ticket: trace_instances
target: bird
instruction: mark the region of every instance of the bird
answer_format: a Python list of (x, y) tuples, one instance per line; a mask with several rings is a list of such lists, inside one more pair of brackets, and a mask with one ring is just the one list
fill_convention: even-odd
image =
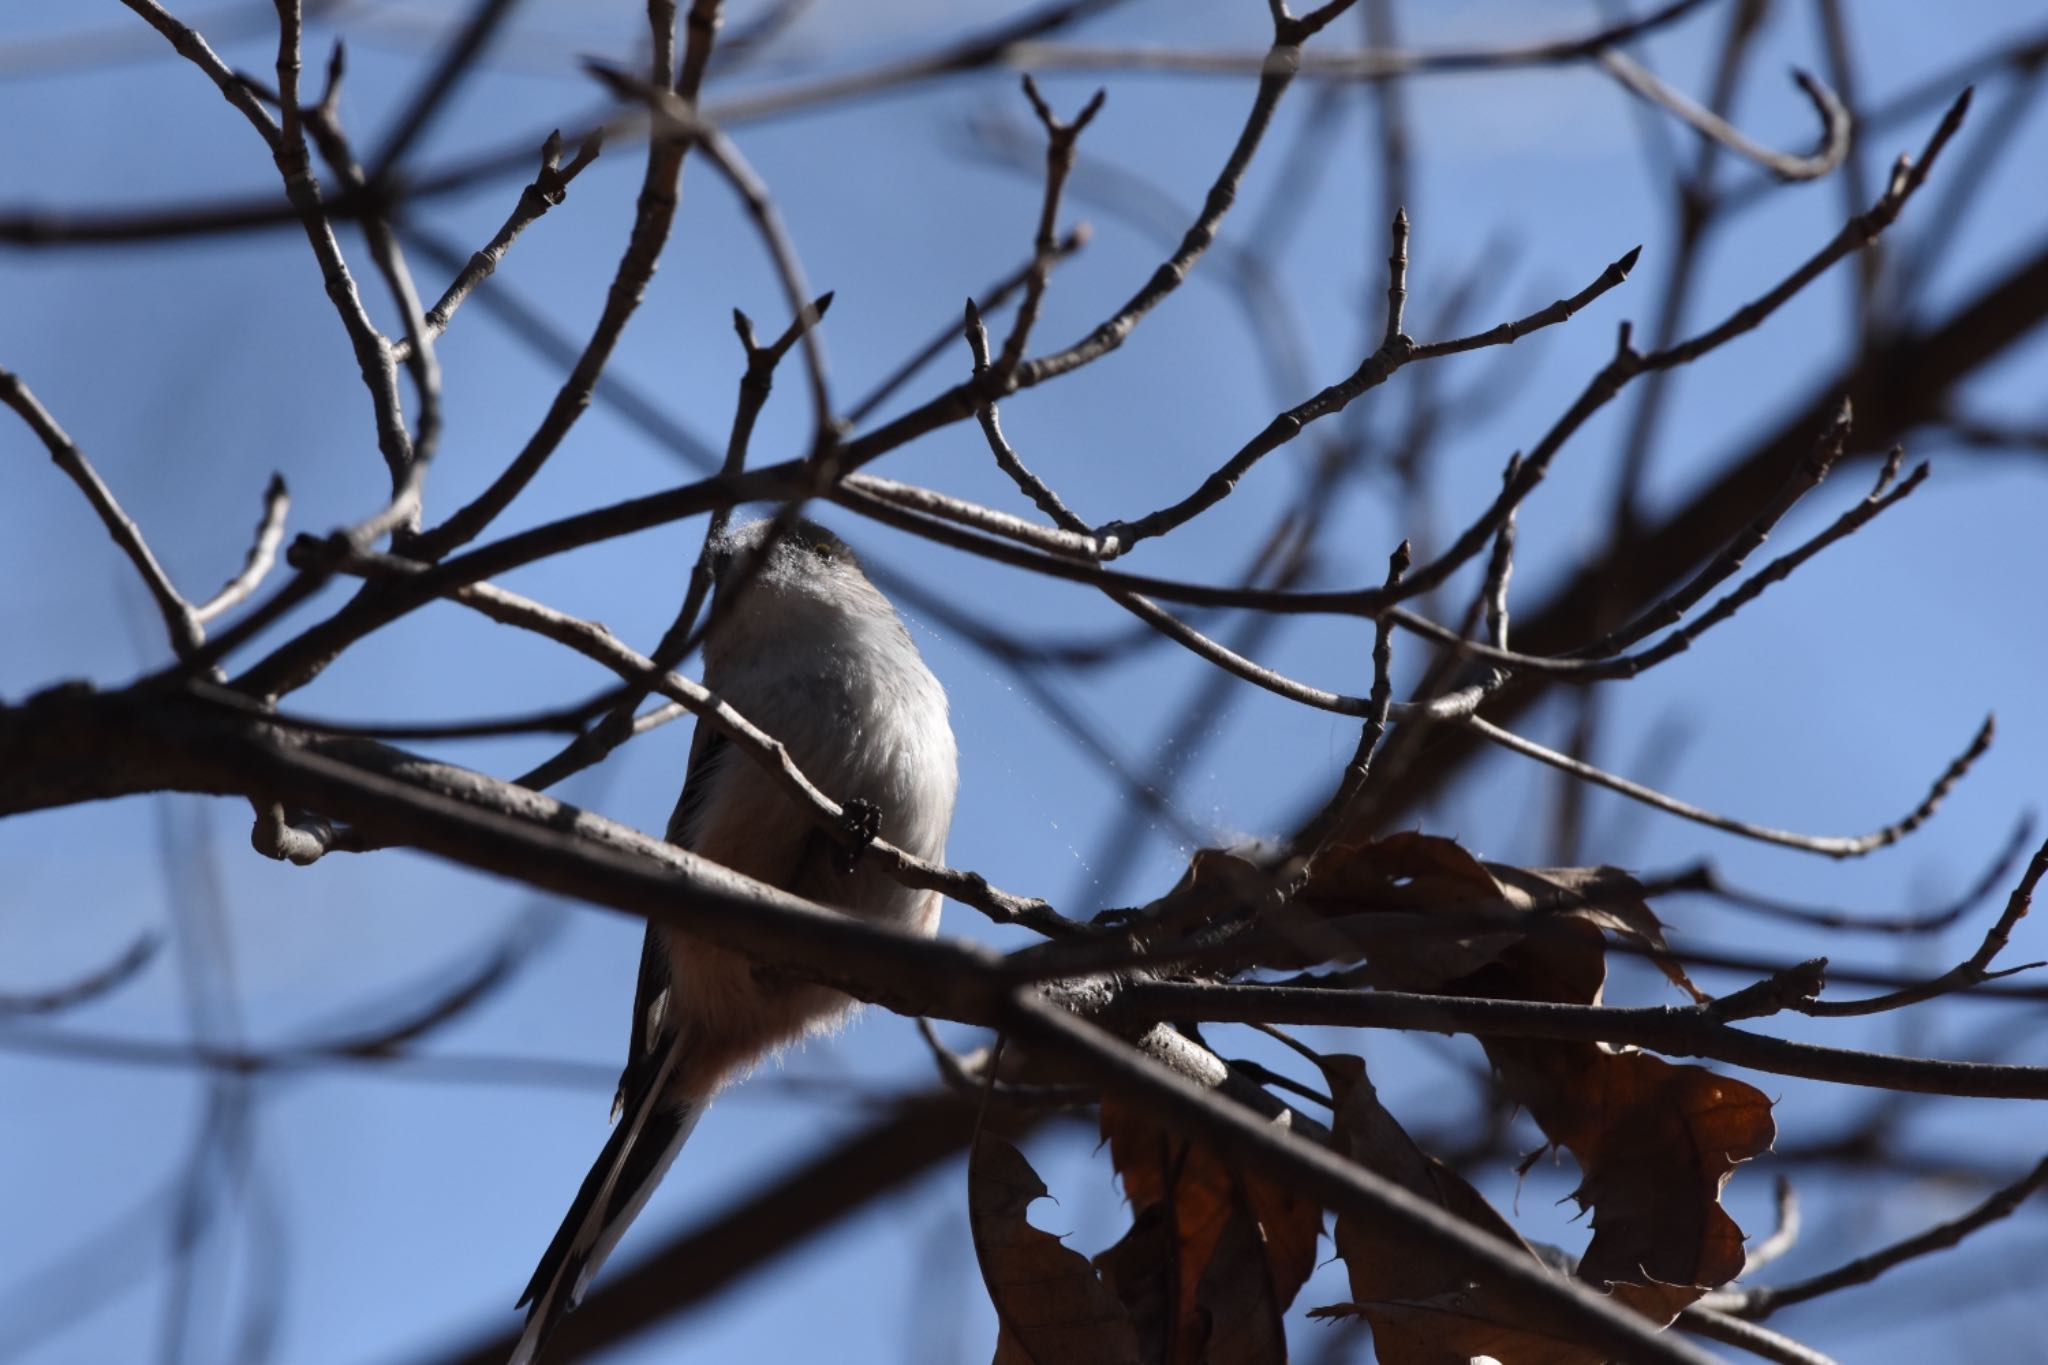
[[(925, 663), (901, 617), (837, 534), (804, 518), (758, 520), (712, 537), (705, 548), (715, 587), (703, 649), (705, 687), (779, 741), (807, 778), (847, 809), (850, 822), (920, 858), (942, 860), (957, 791), (957, 753), (945, 691)], [(843, 1022), (855, 1002), (832, 988), (779, 976), (734, 953), (650, 921), (641, 952), (627, 1060), (613, 1105), (613, 1128), (518, 1304), (529, 1312), (510, 1365), (531, 1365), (562, 1316), (572, 1309), (717, 1095), (764, 1058)], [(899, 885), (875, 860), (850, 857), (842, 836), (801, 808), (768, 771), (712, 725), (698, 721), (682, 790), (666, 830), (668, 841), (771, 886), (872, 923), (931, 937), (938, 927), (940, 895)]]

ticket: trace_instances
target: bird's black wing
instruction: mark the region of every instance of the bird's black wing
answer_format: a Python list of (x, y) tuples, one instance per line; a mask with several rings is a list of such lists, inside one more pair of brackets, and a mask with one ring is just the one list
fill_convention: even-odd
[(665, 836), (668, 841), (685, 848), (693, 847), (694, 835), (702, 813), (709, 802), (715, 772), (731, 757), (732, 745), (724, 734), (700, 719), (696, 726), (684, 785), (670, 819)]
[[(614, 1104), (615, 1119), (637, 1088), (643, 1073), (654, 1064), (656, 1041), (664, 1033), (671, 986), (666, 932), (650, 920), (643, 941), (631, 1025), (628, 1056)], [(695, 729), (685, 782), (667, 827), (667, 840), (688, 849), (713, 789), (716, 770), (731, 757), (731, 743), (724, 735), (700, 720)]]

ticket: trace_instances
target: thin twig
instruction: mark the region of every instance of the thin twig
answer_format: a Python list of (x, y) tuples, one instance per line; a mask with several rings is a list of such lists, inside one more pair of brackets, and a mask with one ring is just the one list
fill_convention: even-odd
[(1452, 721), (1505, 749), (1536, 760), (1661, 811), (1710, 827), (1757, 841), (1839, 859), (1860, 857), (1899, 841), (1922, 826), (1979, 757), (1989, 748), (1995, 726), (1988, 717), (1969, 745), (1938, 777), (1923, 800), (1901, 819), (1861, 836), (1818, 836), (1801, 834), (1733, 819), (1674, 798), (1524, 738), (1473, 714)]
[[(1513, 342), (1534, 331), (1565, 321), (1596, 299), (1625, 281), (1640, 253), (1637, 247), (1607, 266), (1591, 284), (1569, 299), (1562, 299), (1534, 313), (1473, 335), (1435, 343), (1418, 343), (1397, 330), (1350, 375), (1276, 417), (1184, 499), (1134, 520), (1111, 523), (1099, 532), (1118, 555), (1140, 542), (1172, 531), (1223, 500), (1255, 464), (1318, 419), (1340, 412), (1359, 396), (1383, 383), (1409, 363)], [(1397, 288), (1405, 301), (1406, 233), (1404, 221), (1397, 228), (1397, 256), (1390, 256), (1389, 317), (1398, 313), (1393, 300)], [(1405, 590), (1386, 590), (1387, 597), (1412, 595)]]
[(204, 642), (200, 619), (171, 582), (134, 521), (127, 514), (81, 450), (16, 374), (0, 367), (0, 402), (15, 410), (43, 444), (57, 467), (79, 487), (115, 544), (132, 563), (164, 621), (173, 646), (181, 659), (189, 659)]
[(2012, 877), (2034, 831), (2034, 820), (2029, 815), (2018, 820), (2004, 847), (1971, 888), (1949, 903), (1931, 911), (1874, 915), (1801, 905), (1728, 885), (1712, 867), (1702, 864), (1670, 876), (1647, 879), (1716, 898), (1734, 908), (1815, 928), (1841, 932), (1905, 935), (1931, 934), (1947, 928)]
[[(624, 72), (595, 61), (585, 61), (585, 70), (619, 95), (644, 101), (653, 117), (658, 140), (670, 140), (683, 147), (696, 146), (737, 195), (763, 243), (791, 314), (801, 314), (812, 297), (799, 256), (766, 184), (719, 127), (696, 113), (694, 99), (637, 79)], [(820, 327), (812, 326), (799, 332), (813, 420), (812, 460), (824, 458), (837, 438), (838, 428), (830, 396)]]
[[(1611, 46), (1629, 42), (1676, 21), (1701, 6), (1704, 0), (1675, 0), (1650, 13), (1582, 35), (1521, 45), (1415, 51), (1377, 50), (1304, 54), (1301, 64), (1303, 78), (1347, 82), (1373, 82), (1408, 76), (1564, 64), (1584, 60)], [(1246, 75), (1259, 73), (1264, 57), (1253, 52), (1187, 51), (1156, 48), (1113, 48), (1036, 42), (1018, 44), (1003, 55), (1011, 66), (1039, 71), (1119, 70), (1176, 72), (1207, 75)]]
[[(1046, 103), (1028, 72), (1021, 79), (1022, 87), (1047, 137), (1045, 185), (1032, 262), (1025, 279), (1023, 295), (1010, 331), (992, 368), (1005, 380), (1023, 359), (1058, 252), (1057, 220), (1062, 189), (1073, 166), (1076, 140), (1102, 108), (1107, 92), (1099, 88), (1070, 123), (1057, 118)], [(985, 368), (978, 359), (977, 368)]]
[[(957, 324), (949, 322), (935, 331), (933, 336), (847, 409), (845, 420), (850, 426), (857, 425), (876, 410), (922, 369), (940, 356), (954, 341), (959, 332)], [(1034, 258), (973, 296), (980, 311), (988, 313), (1000, 306), (1025, 283), (1035, 268), (1036, 254)], [(1064, 260), (1086, 245), (1092, 234), (1087, 223), (1078, 223), (1059, 240), (1055, 248), (1055, 260)]]
[(1831, 1270), (1778, 1288), (1763, 1286), (1712, 1296), (1715, 1308), (1744, 1318), (1763, 1319), (1783, 1308), (1847, 1288), (1871, 1282), (1889, 1270), (1908, 1261), (1956, 1246), (1970, 1235), (2013, 1214), (2037, 1192), (2048, 1185), (2048, 1158), (2043, 1159), (2021, 1178), (1999, 1190), (1965, 1214)]
[(124, 4), (164, 37), (178, 53), (200, 69), (216, 87), (229, 104), (241, 112), (275, 153), (280, 150), (280, 135), (277, 123), (263, 107), (254, 90), (223, 62), (198, 32), (176, 19), (152, 0), (123, 0)]
[(1848, 220), (1833, 238), (1774, 286), (1714, 326), (1685, 341), (1644, 355), (1632, 347), (1626, 325), (1621, 331), (1613, 360), (1593, 377), (1579, 397), (1529, 452), (1518, 474), (1487, 509), (1434, 560), (1413, 570), (1405, 586), (1411, 594), (1437, 586), (1487, 545), (1506, 516), (1546, 477), (1550, 464), (1571, 436), (1640, 374), (1688, 364), (1760, 324), (1838, 261), (1872, 242), (1894, 222), (1961, 125), (1969, 106), (1971, 93), (1967, 89), (1952, 102), (1916, 159), (1901, 156), (1881, 195), (1868, 210)]
[[(702, 437), (669, 412), (643, 387), (614, 370), (601, 373), (592, 392), (593, 400), (607, 406), (627, 424), (701, 473), (718, 469), (720, 457)], [(582, 345), (544, 309), (520, 297), (503, 278), (494, 278), (493, 287), (474, 294), (478, 306), (497, 315), (510, 337), (526, 345), (550, 367), (565, 371), (575, 367)], [(467, 256), (451, 240), (416, 221), (398, 223), (397, 232), (411, 249), (453, 275), (461, 273)]]
[[(996, 403), (992, 399), (980, 408), (977, 415), (987, 443), (999, 467), (1023, 493), (1062, 529), (1093, 539), (1093, 532), (1087, 523), (1069, 508), (1047, 484), (1024, 465), (1002, 431)], [(966, 302), (964, 331), (973, 359), (974, 374), (978, 380), (991, 371), (990, 343), (980, 310), (972, 298)], [(993, 524), (987, 529), (1001, 529)]]
[[(415, 465), (413, 437), (406, 427), (389, 345), (371, 321), (335, 234), (320, 186), (311, 171), (303, 129), (299, 95), (301, 12), (294, 0), (279, 0), (277, 120), (263, 109), (252, 83), (226, 69), (199, 36), (172, 20), (151, 0), (123, 0), (169, 38), (180, 53), (195, 63), (248, 119), (271, 151), (293, 212), (311, 245), (330, 299), (350, 341), (360, 375), (371, 400), (381, 454), (389, 470), (394, 503), (400, 502)], [(329, 74), (330, 96), (339, 79), (340, 48)]]
[[(775, 369), (799, 336), (822, 319), (834, 298), (828, 292), (799, 312), (775, 340), (766, 346), (758, 344), (750, 317), (735, 307), (733, 321), (747, 361), (738, 384), (738, 394), (721, 474), (735, 476), (744, 468), (755, 424), (771, 393)], [(540, 791), (602, 760), (622, 743), (650, 729), (634, 717), (648, 690), (629, 684), (619, 689), (608, 713), (567, 746), (519, 778), (520, 784)], [(698, 622), (713, 587), (712, 555), (730, 520), (730, 508), (719, 508), (711, 515), (679, 609), (650, 656), (653, 667), (664, 672), (680, 665), (703, 636)]]
[(1796, 1246), (1802, 1230), (1800, 1205), (1792, 1183), (1780, 1174), (1774, 1185), (1775, 1225), (1771, 1233), (1748, 1249), (1742, 1274), (1747, 1278), (1782, 1257)]
[(282, 475), (274, 473), (266, 488), (263, 511), (242, 569), (210, 599), (192, 609), (195, 620), (203, 624), (247, 600), (274, 566), (290, 505), (289, 493)]
[[(1372, 679), (1368, 712), (1354, 753), (1327, 805), (1297, 833), (1291, 844), (1297, 855), (1313, 857), (1332, 842), (1348, 833), (1348, 815), (1370, 778), (1373, 759), (1386, 732), (1391, 707), (1392, 621), (1383, 619), (1377, 623), (1371, 657)], [(1411, 545), (1405, 540), (1391, 553), (1386, 581), (1388, 588), (1396, 587), (1412, 561)], [(1398, 334), (1399, 308), (1390, 295), (1389, 331)], [(1405, 216), (1396, 220), (1397, 255), (1405, 244)]]
[(1389, 248), (1386, 322), (1381, 344), (1383, 348), (1391, 346), (1404, 334), (1404, 318), (1407, 295), (1408, 249), (1410, 233), (1410, 223), (1405, 207), (1399, 207), (1392, 219)]
[[(425, 330), (429, 338), (437, 339), (444, 333), (457, 309), (480, 284), (489, 279), (520, 234), (549, 210), (565, 201), (569, 184), (602, 152), (602, 130), (587, 137), (566, 167), (560, 163), (562, 140), (559, 130), (554, 131), (542, 147), (540, 172), (522, 191), (511, 213), (488, 244), (473, 254), (425, 316)], [(407, 363), (411, 355), (410, 339), (398, 342), (393, 351), (395, 362)]]
[(134, 978), (154, 959), (162, 941), (155, 931), (144, 931), (113, 960), (77, 979), (58, 986), (28, 992), (0, 993), (0, 1019), (60, 1013), (108, 994)]
[(2008, 943), (2013, 929), (2030, 908), (2033, 894), (2043, 875), (2048, 873), (2048, 842), (2042, 843), (2011, 893), (2004, 911), (1988, 929), (1974, 954), (1935, 978), (1885, 994), (1857, 1001), (1812, 1001), (1798, 1007), (1805, 1013), (1820, 1017), (1842, 1017), (1875, 1014), (1910, 1005), (2045, 964), (2034, 963), (1993, 971), (1991, 964)]
[[(1495, 533), (1494, 543), (1481, 593), (1488, 642), (1496, 649), (1508, 650), (1511, 615), (1508, 603), (1508, 594), (1513, 572), (1513, 559), (1516, 535), (1516, 511), (1511, 508)], [(1519, 452), (1510, 459), (1503, 476), (1505, 482), (1512, 482), (1518, 473), (1521, 456)]]
[[(390, 497), (383, 509), (350, 529), (352, 540), (366, 546), (389, 534), (404, 540), (417, 530), (421, 516), (425, 479), (438, 446), (442, 422), (440, 370), (415, 283), (385, 213), (370, 212), (360, 222), (373, 261), (399, 313), (407, 342), (406, 363), (420, 406), (401, 466), (394, 466)], [(300, 122), (332, 170), (348, 190), (364, 191), (369, 181), (339, 124), (338, 112), (346, 50), (337, 42), (330, 58), (327, 87), (318, 106), (297, 110), (297, 53), (294, 38), (287, 80), (287, 52), (280, 46), (280, 106), (288, 140), (303, 155), (303, 140), (297, 136)], [(398, 359), (388, 339), (372, 330), (378, 386), (393, 384)], [(391, 415), (403, 425), (393, 394)], [(344, 308), (344, 322), (354, 326)], [(282, 113), (288, 103), (293, 113)]]
[(1674, 1325), (1684, 1331), (1742, 1349), (1755, 1356), (1784, 1365), (1839, 1365), (1834, 1359), (1797, 1341), (1744, 1320), (1694, 1303), (1681, 1311)]
[(1819, 485), (1842, 454), (1852, 427), (1852, 409), (1846, 397), (1826, 431), (1821, 434), (1808, 458), (1801, 460), (1772, 501), (1766, 505), (1712, 562), (1702, 568), (1689, 582), (1638, 614), (1634, 620), (1592, 642), (1569, 651), (1569, 658), (1608, 659), (1660, 629), (1678, 623), (1711, 589), (1738, 571), (1751, 553), (1765, 541), (1779, 520), (1808, 492)]
[[(536, 476), (587, 408), (590, 396), (622, 334), (643, 298), (674, 221), (683, 162), (689, 143), (672, 138), (651, 137), (631, 234), (606, 296), (605, 307), (569, 376), (564, 380), (543, 419), (515, 457), (484, 491), (440, 525), (424, 533), (412, 550), (426, 559), (439, 559), (474, 538), (494, 520)], [(695, 55), (683, 67), (700, 72), (715, 34), (721, 10), (719, 0), (696, 0), (692, 7), (688, 46)], [(659, 78), (667, 80), (664, 52), (673, 54), (673, 4), (667, 7), (670, 23), (652, 22)], [(686, 103), (694, 104), (699, 91), (694, 86), (677, 92)]]
[(1688, 601), (1695, 585), (1703, 590), (1739, 568), (1751, 535), (1745, 532), (1689, 584), (1606, 638), (1553, 657), (1528, 655), (1470, 641), (1455, 631), (1421, 617), (1397, 616), (1398, 623), (1457, 653), (1507, 669), (1576, 682), (1632, 678), (1687, 651), (1705, 633), (1723, 623), (1819, 553), (1856, 532), (1879, 515), (1914, 493), (1928, 477), (1929, 467), (1924, 461), (1892, 487), (1903, 451), (1897, 450), (1882, 468), (1872, 492), (1798, 547), (1768, 564), (1698, 616), (1653, 645), (1631, 654), (1611, 654), (1616, 639), (1626, 642), (1667, 623), (1671, 602)]
[(1187, 230), (1178, 247), (1142, 287), (1084, 338), (1061, 350), (1027, 361), (1014, 370), (1016, 387), (1031, 387), (1085, 365), (1119, 348), (1142, 319), (1177, 289), (1209, 246), (1235, 200), (1240, 182), (1271, 122), (1274, 112), (1300, 66), (1301, 44), (1351, 2), (1342, 0), (1299, 20), (1287, 16), (1283, 9), (1275, 9), (1273, 43), (1259, 66), (1259, 86), (1241, 132), (1209, 190), (1201, 212)]

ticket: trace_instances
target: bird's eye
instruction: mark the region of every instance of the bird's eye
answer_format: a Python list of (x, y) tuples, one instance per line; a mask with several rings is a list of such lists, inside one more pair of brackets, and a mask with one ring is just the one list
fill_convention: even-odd
[(835, 557), (836, 550), (834, 545), (828, 541), (820, 539), (811, 541), (809, 547), (813, 553), (822, 559), (829, 560)]

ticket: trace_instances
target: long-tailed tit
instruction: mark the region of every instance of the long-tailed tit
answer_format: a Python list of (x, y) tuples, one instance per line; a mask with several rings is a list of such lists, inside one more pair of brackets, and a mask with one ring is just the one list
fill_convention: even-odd
[[(956, 799), (956, 751), (945, 697), (893, 607), (867, 579), (845, 544), (824, 528), (799, 519), (779, 534), (768, 520), (740, 527), (712, 547), (720, 587), (704, 649), (704, 684), (785, 745), (802, 771), (841, 803), (880, 812), (880, 834), (912, 854), (940, 859)], [(559, 1318), (576, 1302), (716, 1095), (768, 1053), (841, 1021), (853, 1003), (831, 988), (764, 975), (746, 958), (649, 924), (641, 959), (628, 1059), (615, 1103), (615, 1127), (519, 1302), (532, 1305), (512, 1364), (528, 1365)], [(871, 862), (849, 861), (839, 841), (798, 808), (764, 770), (711, 727), (698, 723), (684, 786), (667, 829), (670, 841), (770, 885), (867, 920), (930, 935), (939, 919), (939, 894), (905, 888)]]

